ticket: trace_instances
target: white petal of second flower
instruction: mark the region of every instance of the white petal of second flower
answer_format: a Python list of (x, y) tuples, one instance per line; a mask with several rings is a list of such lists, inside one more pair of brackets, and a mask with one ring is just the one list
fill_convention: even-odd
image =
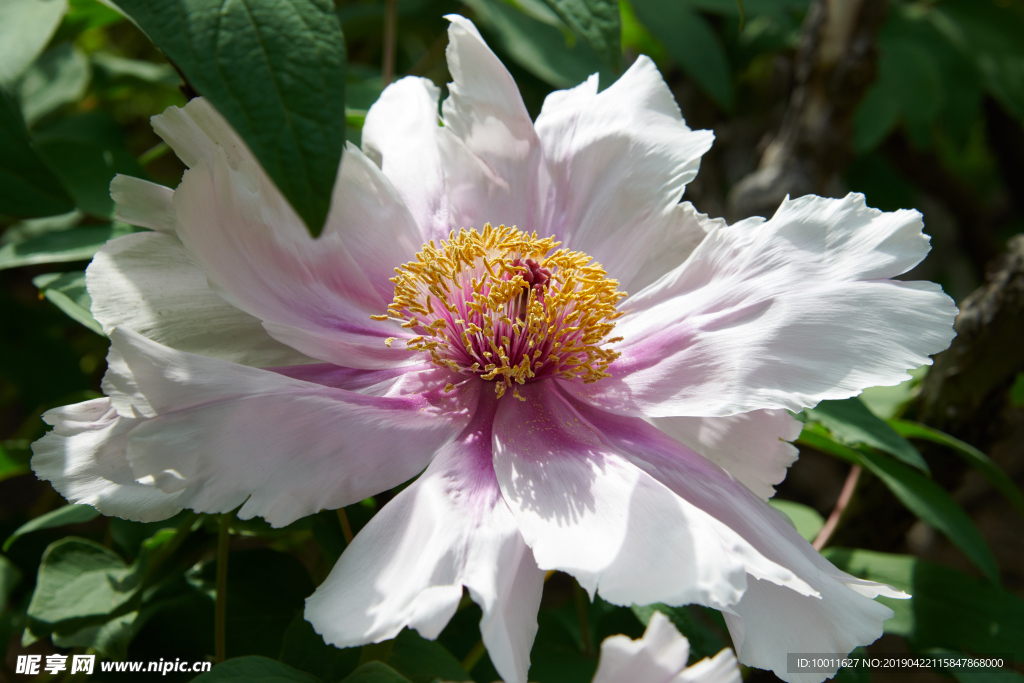
[(784, 410), (760, 410), (726, 417), (670, 417), (653, 419), (652, 423), (664, 432), (723, 468), (755, 494), (765, 501), (775, 494), (774, 486), (782, 482), (790, 465), (798, 459), (799, 451), (791, 442), (798, 437), (803, 425)]
[[(423, 469), (436, 451), (457, 435), (472, 416), (473, 392), (465, 391), (453, 396), (443, 394), (444, 377), (435, 377), (434, 390), (419, 394), (403, 394), (394, 386), (386, 397), (371, 396), (306, 382), (271, 372), (168, 349), (129, 331), (117, 329), (111, 334), (112, 352), (104, 387), (121, 413), (151, 417), (130, 432), (127, 456), (136, 478), (151, 477), (164, 492), (179, 492), (176, 503), (200, 512), (227, 512), (241, 505), (240, 518), (263, 517), (276, 527), (323, 509), (342, 507), (403, 483)], [(411, 383), (423, 378), (413, 372), (402, 379)]]
[(305, 616), (328, 642), (343, 648), (393, 638), (404, 627), (416, 628), (426, 638), (436, 638), (456, 611), (464, 585), (483, 610), (481, 634), (495, 668), (507, 683), (526, 683), (544, 576), (517, 530), (514, 518), (501, 497), (491, 463), (491, 423), (496, 401), (488, 391), (473, 423), (434, 460), (423, 475), (384, 507), (357, 536), (321, 587), (307, 600)]

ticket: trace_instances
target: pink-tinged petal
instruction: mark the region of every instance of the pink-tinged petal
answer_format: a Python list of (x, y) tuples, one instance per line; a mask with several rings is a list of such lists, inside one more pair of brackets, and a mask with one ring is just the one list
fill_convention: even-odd
[(485, 224), (515, 226), (526, 232), (547, 227), (537, 224), (537, 214), (545, 199), (538, 194), (545, 185), (542, 174), (540, 143), (515, 81), (501, 62), (485, 43), (472, 22), (458, 15), (447, 15), (450, 22), (447, 55), (448, 65), (454, 82), (449, 84), (449, 96), (441, 106), (444, 125), (439, 134), (439, 145), (450, 205), (452, 228), (481, 228)]
[[(415, 361), (400, 343), (389, 349), (383, 341), (390, 336), (403, 338), (392, 323), (371, 320), (370, 316), (387, 310), (381, 276), (371, 280), (364, 267), (382, 268), (386, 256), (368, 256), (367, 242), (378, 238), (367, 237), (350, 245), (333, 229), (314, 241), (264, 174), (249, 169), (232, 170), (224, 153), (216, 153), (210, 168), (203, 162), (187, 172), (174, 197), (178, 220), (178, 233), (190, 258), (204, 271), (217, 292), (235, 306), (262, 320), (271, 336), (309, 356), (348, 367), (378, 368)], [(353, 176), (383, 178), (376, 166), (355, 149), (346, 153), (339, 184)], [(379, 198), (372, 188), (366, 188), (368, 196), (351, 204), (352, 213), (360, 217), (359, 228), (384, 240), (387, 220), (378, 226), (365, 223)], [(392, 243), (391, 259), (398, 259), (402, 241)], [(405, 212), (411, 230), (416, 231), (410, 216)]]
[(785, 410), (760, 410), (726, 417), (679, 417), (653, 418), (652, 423), (664, 432), (723, 468), (760, 498), (767, 500), (775, 494), (774, 486), (782, 482), (790, 465), (799, 457), (798, 449), (790, 443), (798, 437), (803, 425)]
[[(597, 591), (612, 604), (697, 603), (720, 608), (737, 603), (745, 590), (748, 574), (772, 580), (809, 594), (814, 591), (790, 571), (765, 558), (727, 525), (668, 488), (605, 439), (594, 421), (589, 421), (561, 395), (550, 381), (519, 388), (526, 401), (502, 401), (494, 427), (495, 469), (504, 496), (541, 568), (570, 572), (591, 595)], [(694, 455), (735, 485), (723, 471)]]
[(507, 683), (526, 683), (544, 576), (516, 528), (515, 520), (500, 495), (491, 462), (491, 425), (497, 399), (485, 391), (475, 418), (458, 439), (441, 451), (423, 475), (384, 507), (357, 536), (325, 581), (307, 601), (305, 616), (330, 644), (346, 647), (393, 638), (404, 627), (416, 628), (426, 638), (436, 638), (455, 612), (465, 587), (483, 610), (481, 633), (493, 664)]
[(231, 305), (211, 289), (204, 273), (189, 260), (179, 240), (173, 234), (137, 233), (113, 240), (101, 248), (86, 271), (86, 284), (92, 300), (92, 313), (108, 335), (115, 327), (128, 328), (170, 348), (255, 366), (291, 365), (312, 362), (309, 358), (269, 336), (258, 319)]
[(127, 437), (142, 421), (119, 416), (105, 397), (46, 411), (42, 418), (55, 428), (32, 445), (33, 454), (31, 465), (39, 479), (50, 481), (56, 490), (70, 502), (91, 505), (103, 514), (143, 522), (157, 521), (171, 517), (181, 510), (177, 493), (166, 493), (153, 485), (138, 482), (126, 458)]
[(713, 135), (710, 131), (692, 131), (686, 126), (676, 102), (653, 62), (643, 55), (614, 83), (598, 94), (596, 75), (572, 90), (549, 94), (536, 124), (552, 188), (552, 203), (548, 208), (549, 234), (555, 234), (568, 248), (588, 253), (630, 292), (631, 281), (648, 262), (659, 241), (653, 236), (672, 231), (677, 207), (685, 185), (696, 176), (701, 157), (712, 145)]
[(150, 341), (132, 331), (117, 329), (111, 334), (112, 344), (104, 386), (120, 414), (152, 416), (129, 434), (127, 456), (136, 478), (152, 477), (157, 486), (169, 493), (178, 491), (177, 504), (202, 512), (226, 512), (240, 505), (239, 517), (261, 516), (277, 527), (322, 509), (345, 506), (395, 486), (415, 476), (445, 444), (458, 435), (471, 418), (476, 398), (472, 390), (443, 394), (446, 376), (422, 377), (423, 372), (402, 377), (420, 391), (425, 383), (434, 388), (419, 395), (393, 387), (385, 397), (371, 396), (304, 382), (276, 373), (176, 351)]
[(423, 241), (446, 239), (451, 228), (447, 196), (437, 137), (440, 130), (438, 108), (440, 89), (427, 78), (406, 77), (388, 86), (368, 112), (362, 131), (362, 146), (365, 153), (381, 167), (385, 175), (393, 184), (419, 226)]
[(271, 367), (265, 369), (302, 381), (377, 396), (388, 395), (391, 389), (399, 384), (405, 393), (409, 393), (409, 376), (419, 376), (422, 372), (430, 376), (429, 371), (437, 369), (431, 363), (424, 363), (419, 365), (373, 370), (340, 367), (332, 364), (313, 364)]
[(843, 199), (804, 198), (785, 202), (767, 223), (752, 219), (709, 233), (686, 262), (619, 306), (626, 314), (617, 322), (615, 333), (626, 339), (618, 348), (623, 356), (610, 368), (613, 378), (573, 391), (608, 410), (660, 417), (676, 415), (723, 416), (765, 408), (785, 408), (797, 411), (823, 400), (849, 398), (867, 387), (895, 385), (909, 377), (905, 371), (931, 362), (929, 356), (946, 348), (954, 335), (952, 325), (957, 310), (951, 299), (932, 283), (889, 280), (917, 264), (929, 249), (919, 213), (912, 211), (885, 213), (867, 208), (862, 195), (852, 194)]
[(175, 215), (172, 198), (174, 190), (161, 185), (130, 176), (118, 174), (112, 180), (110, 186), (110, 194), (115, 203), (115, 218), (129, 224), (147, 228), (173, 235), (175, 231)]
[(705, 658), (686, 669), (689, 652), (689, 643), (662, 612), (654, 612), (642, 638), (634, 641), (623, 635), (609, 637), (602, 642), (599, 666), (594, 678), (593, 683), (689, 683), (740, 683), (741, 679), (738, 665), (732, 651), (727, 649), (710, 659)]
[(901, 599), (909, 596), (884, 585), (857, 579), (835, 568), (768, 506), (714, 464), (640, 419), (610, 414), (582, 404), (574, 404), (583, 420), (599, 426), (603, 440), (677, 495), (693, 504), (750, 543), (764, 558), (786, 568), (813, 591), (796, 590), (773, 578), (751, 574), (740, 602), (724, 608), (741, 663), (773, 670), (779, 677), (791, 683), (818, 683), (825, 675), (808, 678), (786, 673), (786, 652), (823, 652), (847, 654), (857, 646), (870, 644), (881, 635), (883, 622), (893, 614), (889, 608), (870, 599), (878, 595)]

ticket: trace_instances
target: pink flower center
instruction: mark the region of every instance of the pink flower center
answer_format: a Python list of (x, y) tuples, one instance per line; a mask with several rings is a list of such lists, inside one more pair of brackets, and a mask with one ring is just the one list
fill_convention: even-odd
[[(436, 365), (467, 376), (466, 380), (445, 386), (447, 392), (473, 378), (496, 382), (495, 391), (500, 398), (509, 387), (520, 398), (516, 385), (551, 377), (577, 378), (589, 383), (608, 376), (607, 368), (620, 354), (603, 346), (620, 340), (607, 338), (620, 314), (614, 307), (626, 294), (617, 290), (617, 281), (608, 278), (603, 268), (584, 253), (560, 249), (554, 238), (539, 238), (505, 226), (494, 228), (488, 223), (481, 232), (462, 229), (437, 246), (432, 241), (417, 254), (416, 259), (396, 269), (394, 300), (387, 314), (373, 317), (380, 320), (392, 319), (419, 335), (406, 341), (407, 349), (427, 353)], [(384, 342), (390, 347), (393, 337)]]

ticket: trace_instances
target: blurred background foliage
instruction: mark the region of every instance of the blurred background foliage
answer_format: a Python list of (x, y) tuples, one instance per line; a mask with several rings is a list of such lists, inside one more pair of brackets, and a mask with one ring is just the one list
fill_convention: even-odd
[[(871, 207), (921, 210), (934, 250), (909, 277), (939, 281), (965, 310), (954, 347), (904, 385), (806, 411), (801, 455), (773, 504), (835, 563), (850, 572), (913, 592), (912, 601), (889, 601), (897, 614), (870, 653), (1000, 653), (1015, 658), (1017, 671), (843, 670), (842, 680), (1024, 681), (1024, 498), (1024, 240), (1012, 238), (1024, 231), (1024, 3), (1013, 0), (579, 0), (343, 0), (334, 8), (346, 41), (344, 137), (358, 144), (364, 115), (392, 75), (422, 75), (443, 86), (449, 79), (444, 57), (448, 12), (470, 16), (513, 74), (534, 117), (547, 94), (598, 73), (605, 88), (641, 53), (656, 60), (691, 127), (714, 129), (717, 140), (686, 196), (701, 211), (733, 220), (768, 211), (786, 194), (864, 192)], [(181, 76), (195, 66), (168, 63), (173, 36), (159, 49), (113, 5), (93, 0), (4, 0), (0, 7), (0, 539), (7, 539), (0, 557), (0, 680), (24, 680), (13, 671), (17, 654), (96, 651), (105, 659), (203, 659), (213, 655), (213, 599), (218, 520), (185, 513), (163, 523), (141, 524), (100, 517), (89, 507), (71, 506), (29, 470), (30, 443), (43, 434), (42, 411), (98, 395), (107, 341), (91, 317), (83, 270), (106, 240), (140, 229), (115, 220), (107, 185), (117, 172), (176, 186), (184, 167), (152, 131), (148, 117), (195, 94)], [(302, 603), (346, 546), (347, 530), (331, 510), (278, 530), (258, 521), (231, 521), (226, 650), (231, 659), (202, 680), (247, 680), (272, 673), (284, 680), (341, 681), (366, 660), (383, 659), (390, 668), (363, 668), (364, 681), (496, 680), (497, 676), (479, 642), (479, 609), (468, 600), (436, 643), (404, 631), (388, 652), (327, 647), (301, 617)], [(546, 585), (530, 679), (544, 683), (588, 682), (601, 639), (616, 632), (638, 638), (655, 607), (588, 603), (570, 578), (555, 574)], [(663, 607), (702, 658), (731, 644), (720, 615), (708, 609)], [(391, 495), (387, 493), (346, 509), (355, 533)], [(142, 2), (121, 3), (156, 38)], [(747, 680), (766, 681), (773, 675), (749, 670)], [(306, 219), (315, 230), (315, 200)]]

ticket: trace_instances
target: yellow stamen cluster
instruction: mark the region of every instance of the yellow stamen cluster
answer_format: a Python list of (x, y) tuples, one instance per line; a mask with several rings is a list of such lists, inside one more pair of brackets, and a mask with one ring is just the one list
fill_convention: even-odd
[[(435, 364), (458, 373), (496, 381), (496, 393), (500, 398), (509, 387), (517, 398), (521, 398), (515, 385), (547, 377), (579, 378), (588, 383), (608, 376), (607, 368), (620, 354), (600, 346), (620, 340), (607, 338), (620, 314), (614, 307), (626, 294), (617, 290), (617, 281), (607, 278), (604, 269), (585, 254), (564, 249), (553, 250), (561, 243), (511, 228), (486, 224), (481, 232), (463, 229), (436, 246), (432, 240), (416, 255), (416, 259), (396, 269), (394, 300), (387, 314), (373, 317), (379, 320), (393, 319), (418, 335), (406, 341), (407, 349), (429, 353)], [(545, 282), (533, 285), (528, 258)], [(448, 384), (446, 392), (457, 386)]]

